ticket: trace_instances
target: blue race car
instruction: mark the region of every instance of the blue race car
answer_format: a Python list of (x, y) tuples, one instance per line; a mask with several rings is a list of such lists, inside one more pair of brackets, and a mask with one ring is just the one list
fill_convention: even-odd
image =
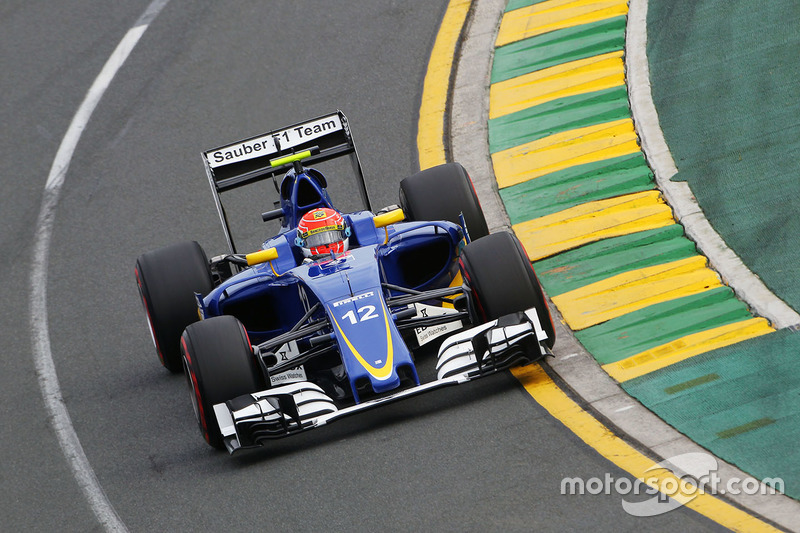
[[(160, 363), (170, 371), (185, 373), (197, 421), (208, 444), (232, 452), (304, 431), (375, 406), (445, 386), (459, 384), (544, 357), (555, 342), (554, 327), (540, 286), (523, 247), (510, 232), (490, 234), (469, 176), (460, 164), (450, 163), (422, 171), (401, 181), (399, 205), (373, 212), (347, 117), (340, 111), (205, 152), (204, 162), (229, 251), (210, 260), (197, 242), (183, 242), (143, 254), (137, 259), (135, 275)], [(220, 196), (227, 191), (271, 178), (280, 197), (275, 209), (262, 214), (262, 220), (281, 220), (278, 234), (264, 242), (261, 250), (247, 254), (238, 253)], [(365, 209), (345, 214), (335, 210), (325, 176), (310, 165), (349, 156)], [(435, 340), (439, 345), (434, 379), (422, 380), (414, 357), (421, 347)]]

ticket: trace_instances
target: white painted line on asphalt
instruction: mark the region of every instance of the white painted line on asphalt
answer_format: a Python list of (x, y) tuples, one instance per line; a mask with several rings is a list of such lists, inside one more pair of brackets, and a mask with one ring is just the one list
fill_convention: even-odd
[(657, 184), (664, 194), (678, 221), (682, 223), (688, 236), (695, 242), (700, 250), (708, 259), (711, 266), (735, 292), (739, 298), (746, 302), (756, 313), (768, 319), (775, 328), (784, 328), (800, 325), (800, 315), (766, 287), (759, 277), (748, 268), (709, 223), (686, 182), (669, 181), (678, 171), (664, 137), (652, 97), (647, 52), (647, 0), (630, 0), (626, 33), (625, 58), (628, 91), (633, 118), (643, 151), (654, 172)]
[(106, 531), (128, 531), (123, 523), (105, 494), (85, 454), (74, 427), (62, 396), (51, 349), (47, 308), (47, 273), (55, 212), (67, 171), (79, 140), (97, 105), (113, 79), (150, 24), (169, 0), (154, 0), (120, 42), (93, 83), (73, 118), (63, 138), (51, 167), (45, 187), (36, 228), (30, 282), (30, 322), (36, 371), (42, 396), (61, 449), (76, 480), (96, 517)]

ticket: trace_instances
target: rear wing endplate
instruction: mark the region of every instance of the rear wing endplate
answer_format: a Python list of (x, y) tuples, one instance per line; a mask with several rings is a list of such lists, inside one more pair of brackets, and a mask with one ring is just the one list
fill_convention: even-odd
[(313, 154), (303, 159), (303, 165), (307, 166), (344, 156), (350, 157), (362, 199), (367, 210), (371, 210), (362, 169), (347, 118), (341, 111), (329, 114), (203, 152), (203, 158), (206, 171), (226, 238), (232, 253), (236, 253), (225, 211), (220, 198), (221, 193), (266, 179), (280, 177), (292, 168), (292, 162), (273, 166), (273, 161), (311, 149)]

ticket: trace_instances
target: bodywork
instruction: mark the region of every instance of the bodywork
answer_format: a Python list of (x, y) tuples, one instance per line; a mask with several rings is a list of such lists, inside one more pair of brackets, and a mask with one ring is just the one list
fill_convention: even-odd
[[(377, 405), (441, 387), (462, 383), (519, 364), (535, 360), (547, 354), (546, 337), (535, 308), (480, 325), (469, 305), (469, 288), (461, 282), (457, 257), (469, 239), (466, 225), (445, 221), (403, 221), (402, 213), (390, 208), (376, 214), (372, 211), (361, 167), (346, 117), (339, 112), (204, 152), (204, 162), (230, 252), (210, 261), (217, 285), (208, 295), (196, 294), (201, 319), (225, 314), (236, 316), (244, 326), (268, 386), (264, 389), (213, 406), (227, 449), (231, 452), (318, 426)], [(350, 157), (365, 209), (344, 215), (351, 232), (349, 252), (311, 261), (304, 257), (295, 240), (297, 223), (302, 214), (317, 207), (333, 207), (324, 174), (308, 165), (343, 156)], [(280, 233), (264, 242), (262, 251), (246, 256), (238, 254), (221, 199), (223, 192), (265, 179), (274, 180), (281, 203), (261, 216), (264, 220), (281, 219)], [(438, 354), (436, 379), (422, 384), (413, 356), (419, 345), (445, 337)]]

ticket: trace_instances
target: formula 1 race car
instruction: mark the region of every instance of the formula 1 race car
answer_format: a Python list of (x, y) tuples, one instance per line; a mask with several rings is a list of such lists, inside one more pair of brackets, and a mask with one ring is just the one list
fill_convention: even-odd
[[(197, 242), (184, 242), (143, 254), (137, 259), (135, 274), (155, 347), (163, 366), (173, 372), (185, 372), (196, 417), (207, 443), (231, 453), (322, 425), (375, 406), (445, 386), (459, 384), (546, 356), (556, 338), (546, 301), (527, 256), (517, 238), (506, 232), (490, 234), (469, 176), (461, 164), (451, 163), (424, 170), (401, 181), (399, 204), (373, 213), (348, 120), (338, 112), (204, 152), (204, 162), (229, 251), (210, 260)], [(223, 192), (271, 178), (280, 199), (275, 208), (262, 214), (263, 221), (280, 220), (280, 231), (254, 253), (238, 254), (220, 196)], [(365, 209), (344, 214), (334, 210), (325, 175), (309, 166), (349, 155)], [(432, 340), (440, 343), (434, 379), (422, 380), (414, 356)]]

